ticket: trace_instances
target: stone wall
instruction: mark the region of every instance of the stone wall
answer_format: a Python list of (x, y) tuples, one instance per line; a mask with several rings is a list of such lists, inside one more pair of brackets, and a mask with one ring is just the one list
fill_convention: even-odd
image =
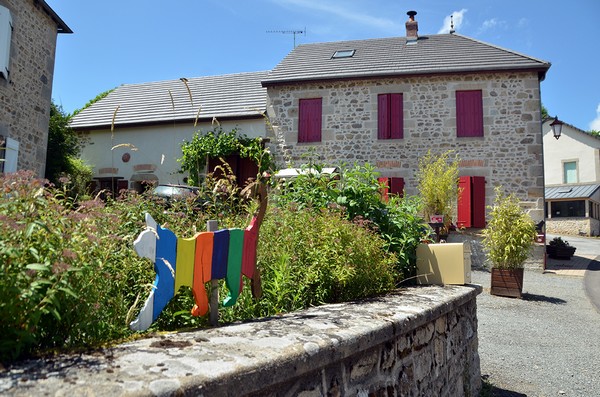
[(461, 286), (426, 286), (401, 289), (392, 294), (362, 302), (327, 305), (274, 318), (192, 332), (182, 332), (149, 337), (95, 353), (24, 362), (0, 372), (0, 392), (15, 396), (48, 395), (213, 396), (435, 396), (478, 396), (481, 385), (477, 330), (476, 297), (482, 290), (478, 285)]
[[(486, 181), (486, 206), (493, 203), (494, 187), (502, 185), (507, 192), (513, 192), (521, 199), (536, 222), (543, 219), (543, 172), (542, 133), (540, 115), (540, 91), (538, 75), (534, 72), (512, 73), (497, 73), (394, 78), (378, 80), (357, 80), (268, 87), (268, 112), (273, 129), (269, 132), (274, 151), (281, 166), (290, 161), (296, 165), (306, 161), (302, 156), (311, 151), (318, 157), (318, 161), (331, 165), (369, 162), (384, 176), (404, 178), (406, 194), (411, 195), (417, 194), (415, 174), (419, 159), (430, 150), (440, 153), (450, 149), (455, 150), (461, 159), (460, 174), (466, 176), (484, 176)], [(484, 136), (476, 138), (456, 138), (456, 107), (455, 94), (456, 90), (483, 90)], [(404, 113), (404, 138), (395, 140), (377, 140), (377, 95), (381, 93), (403, 93)], [(298, 99), (323, 97), (322, 142), (298, 144)]]
[(10, 75), (8, 81), (0, 76), (0, 134), (17, 140), (19, 144), (18, 169), (26, 169), (35, 171), (39, 177), (44, 175), (45, 167), (48, 129), (57, 34), (57, 25), (35, 0), (0, 0), (0, 4), (10, 10), (13, 23), (13, 29), (10, 56)]
[(567, 235), (571, 235), (578, 236), (576, 235), (598, 236), (600, 228), (600, 221), (593, 218), (548, 218), (546, 221), (546, 232), (552, 234)]

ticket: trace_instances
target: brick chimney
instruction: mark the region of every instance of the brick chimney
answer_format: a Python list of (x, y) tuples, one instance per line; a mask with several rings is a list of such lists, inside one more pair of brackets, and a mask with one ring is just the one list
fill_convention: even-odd
[(405, 25), (406, 27), (406, 35), (407, 41), (416, 41), (418, 38), (418, 23), (414, 18), (417, 13), (416, 11), (408, 11), (407, 14), (409, 18)]

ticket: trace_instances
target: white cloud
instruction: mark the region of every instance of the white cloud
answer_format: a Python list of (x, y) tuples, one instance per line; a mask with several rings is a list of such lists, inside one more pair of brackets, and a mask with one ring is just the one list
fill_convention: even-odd
[(600, 104), (599, 104), (596, 110), (597, 114), (595, 119), (590, 123), (589, 128), (591, 130), (600, 131)]
[(454, 30), (458, 31), (463, 22), (464, 14), (469, 10), (463, 9), (459, 11), (454, 11), (451, 16), (447, 16), (444, 20), (443, 26), (438, 32), (438, 34), (449, 33), (451, 28), (451, 22), (454, 26)]
[(479, 35), (484, 33), (489, 30), (497, 29), (499, 28), (504, 29), (508, 26), (507, 25), (506, 21), (500, 20), (496, 18), (492, 18), (492, 19), (485, 20), (475, 35)]
[(346, 20), (380, 29), (390, 29), (394, 31), (399, 31), (401, 25), (396, 21), (388, 19), (376, 17), (367, 14), (363, 11), (354, 11), (348, 8), (348, 2), (327, 2), (320, 0), (278, 0), (275, 4), (285, 5), (285, 4), (308, 9), (315, 11), (327, 13)]

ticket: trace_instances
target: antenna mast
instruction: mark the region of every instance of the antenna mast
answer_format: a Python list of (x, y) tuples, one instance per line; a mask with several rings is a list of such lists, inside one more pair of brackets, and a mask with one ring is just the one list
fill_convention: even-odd
[(276, 33), (289, 34), (293, 34), (294, 46), (295, 49), (296, 47), (296, 35), (300, 34), (304, 34), (302, 35), (306, 36), (306, 28), (302, 29), (304, 30), (272, 30), (265, 32), (268, 33)]

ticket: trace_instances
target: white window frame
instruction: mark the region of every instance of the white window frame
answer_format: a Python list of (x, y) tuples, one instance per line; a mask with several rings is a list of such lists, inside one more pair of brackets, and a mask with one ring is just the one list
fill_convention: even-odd
[(0, 149), (0, 171), (7, 173), (13, 173), (17, 171), (18, 158), (19, 148), (19, 142), (9, 137), (5, 138), (5, 143)]
[(0, 76), (4, 77), (4, 79), (8, 80), (10, 67), (10, 54), (12, 30), (13, 28), (11, 13), (7, 8), (0, 5)]

